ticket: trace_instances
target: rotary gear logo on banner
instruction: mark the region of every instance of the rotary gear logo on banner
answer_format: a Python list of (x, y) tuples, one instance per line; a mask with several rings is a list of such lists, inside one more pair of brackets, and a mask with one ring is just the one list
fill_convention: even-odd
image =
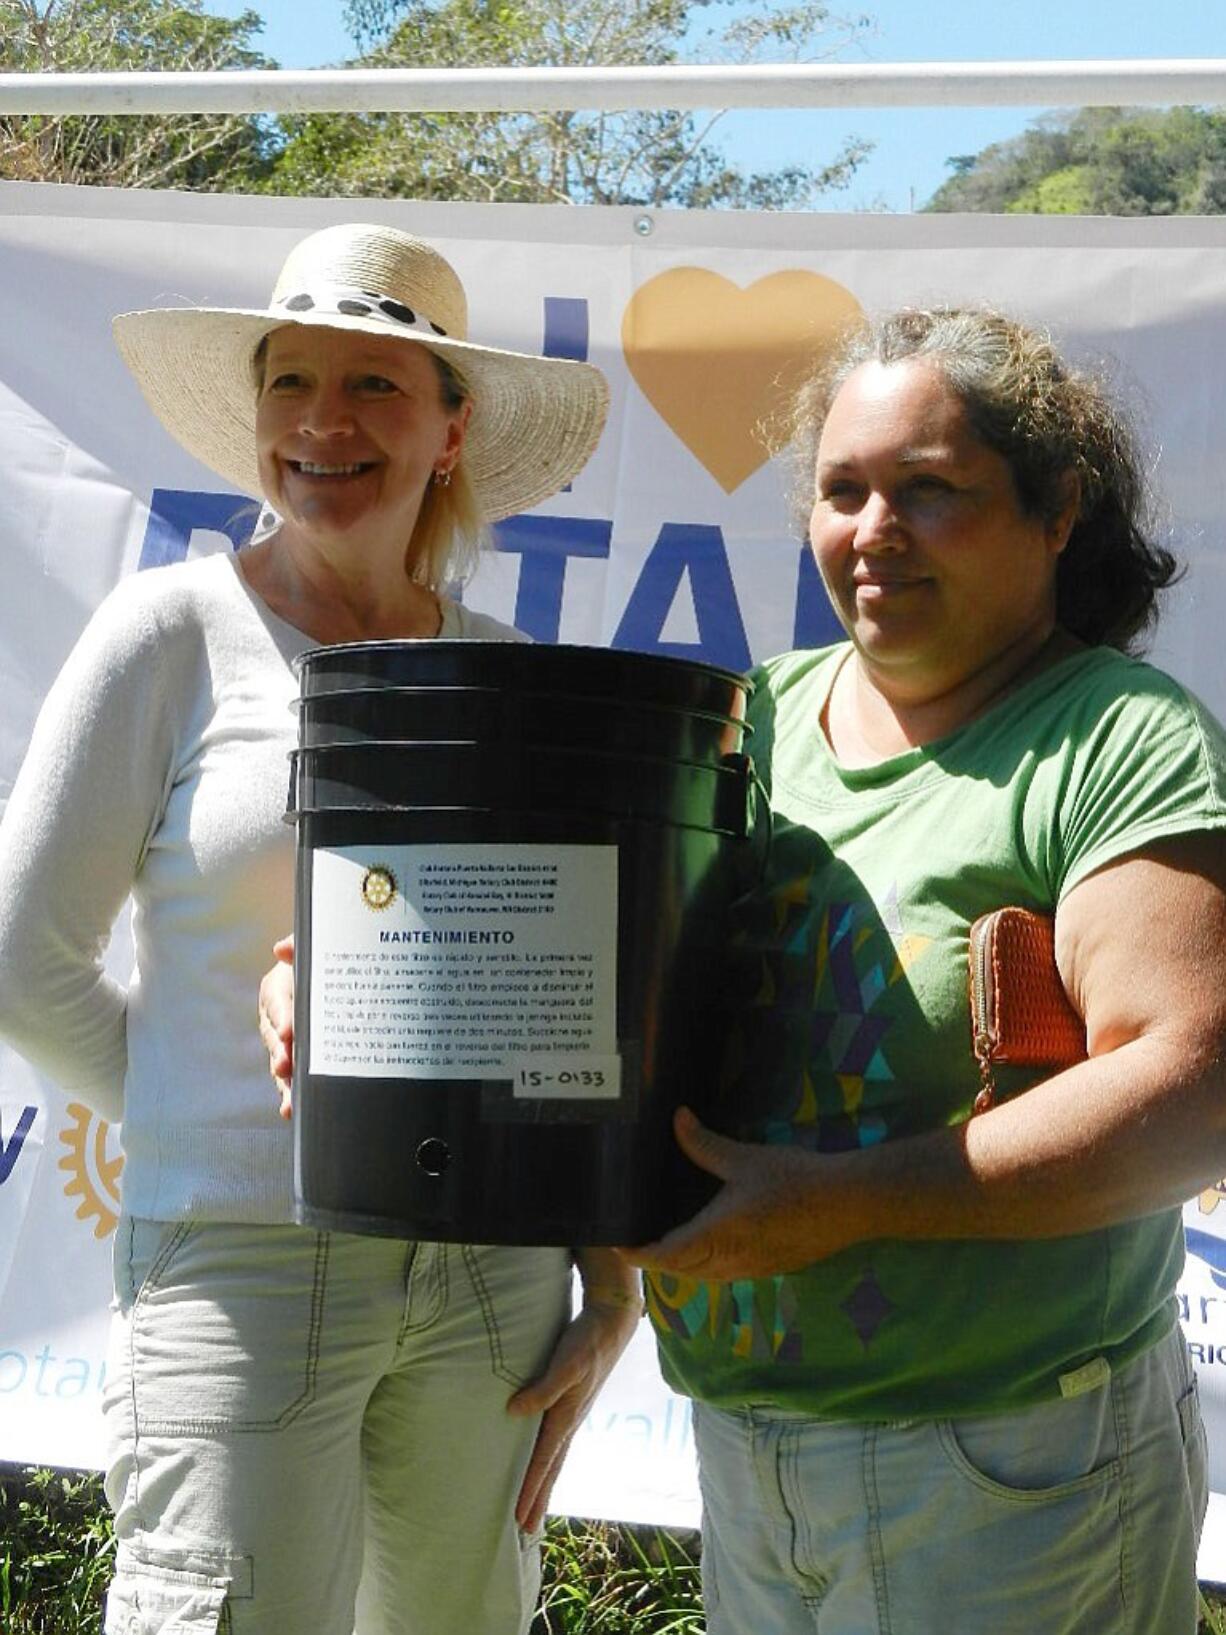
[(101, 1119), (80, 1103), (70, 1102), (66, 1110), (72, 1123), (59, 1131), (59, 1141), (66, 1151), (57, 1166), (69, 1176), (63, 1188), (66, 1197), (76, 1200), (75, 1218), (84, 1222), (92, 1220), (95, 1239), (104, 1239), (116, 1229), (120, 1205), (119, 1179), (123, 1166), (123, 1158), (113, 1126)]

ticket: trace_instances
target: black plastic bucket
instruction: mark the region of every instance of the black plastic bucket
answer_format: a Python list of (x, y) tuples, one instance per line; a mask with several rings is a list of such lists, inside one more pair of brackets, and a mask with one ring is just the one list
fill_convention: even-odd
[(297, 828), (295, 1131), (296, 1214), (301, 1222), (338, 1230), (459, 1241), (589, 1245), (646, 1241), (692, 1213), (713, 1185), (678, 1153), (670, 1125), (680, 1101), (712, 1115), (725, 1025), (718, 966), (730, 904), (755, 879), (761, 862), (752, 765), (744, 751), (747, 681), (706, 664), (597, 649), (522, 644), (408, 641), (323, 647), (301, 657), (300, 746), (293, 758), (289, 807)]

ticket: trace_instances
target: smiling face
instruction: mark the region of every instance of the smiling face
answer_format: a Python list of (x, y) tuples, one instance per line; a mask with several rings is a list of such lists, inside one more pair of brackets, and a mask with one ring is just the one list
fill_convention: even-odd
[(256, 445), (263, 493), (290, 528), (330, 554), (357, 548), (372, 556), (381, 551), (401, 563), (415, 527), (426, 487), (435, 471), (451, 470), (462, 448), (469, 407), (447, 408), (435, 359), (425, 348), (396, 339), (305, 325), (286, 325), (268, 335), (256, 420)]
[(865, 667), (882, 692), (914, 702), (941, 697), (1015, 651), (1023, 664), (1055, 628), (1056, 564), (1072, 523), (1072, 507), (1052, 522), (1023, 512), (1007, 460), (977, 438), (960, 401), (930, 362), (913, 359), (890, 365), (868, 362), (850, 376), (831, 403), (819, 443), (810, 536), (815, 559), (830, 598)]

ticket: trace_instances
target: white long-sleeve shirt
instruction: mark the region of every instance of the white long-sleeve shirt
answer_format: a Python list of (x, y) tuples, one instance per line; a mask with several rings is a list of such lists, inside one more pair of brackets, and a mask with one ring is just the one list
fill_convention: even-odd
[[(156, 1220), (187, 1217), (274, 1222), (292, 1218), (291, 1128), (280, 1119), (256, 1022), (257, 985), (271, 962), (271, 944), (292, 926), (294, 833), (284, 822), (290, 752), (296, 742), (294, 657), (316, 644), (273, 614), (247, 586), (232, 557), (222, 555), (126, 577), (97, 610), (48, 695), (0, 826), (0, 1035), (65, 1088), (123, 1127), (125, 1208)], [(136, 967), (126, 989), (104, 974), (102, 960), (110, 929), (131, 893)], [(509, 627), (445, 601), (443, 638), (516, 639)]]

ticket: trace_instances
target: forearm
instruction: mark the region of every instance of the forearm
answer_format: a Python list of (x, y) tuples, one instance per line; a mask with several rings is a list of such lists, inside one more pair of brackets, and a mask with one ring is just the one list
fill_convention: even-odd
[(37, 1069), (112, 1123), (121, 1119), (127, 1054), (126, 1025), (126, 995), (123, 989), (101, 971), (70, 965), (53, 973), (40, 972), (29, 959), (23, 959), (19, 942), (8, 959), (0, 957), (0, 1036)]
[[(1146, 1036), (1052, 1077), (1024, 1094), (964, 1124), (849, 1155), (840, 1175), (829, 1177), (844, 1198), (858, 1237), (930, 1239), (1050, 1237), (1089, 1231), (1174, 1206), (1226, 1173), (1226, 1072), (1217, 1053), (1174, 1040)], [(816, 1193), (826, 1190), (815, 1176), (813, 1208), (821, 1208)]]
[(677, 1137), (688, 1157), (725, 1184), (698, 1215), (659, 1241), (626, 1251), (633, 1263), (678, 1274), (722, 1281), (792, 1272), (869, 1240), (1023, 1239), (1074, 1235), (1171, 1207), (1226, 1173), (1226, 1079), (1217, 1053), (1180, 1047), (1171, 1039), (1145, 1038), (1064, 1072), (968, 1123), (841, 1153), (816, 1153), (793, 1146), (736, 1142), (705, 1129), (686, 1111), (677, 1116)]
[[(862, 1242), (891, 1238), (905, 1240), (1022, 1239), (1076, 1235), (1175, 1206), (1226, 1173), (1226, 860), (1217, 831), (1191, 834), (1103, 868), (1072, 888), (1056, 915), (1056, 958), (1062, 981), (1085, 1025), (1090, 1058), (966, 1123), (839, 1153), (812, 1152), (797, 1144), (761, 1145), (732, 1141), (704, 1128), (684, 1109), (676, 1116), (676, 1136), (688, 1158), (725, 1184), (692, 1221), (632, 1253), (637, 1263), (680, 1274), (723, 1280), (791, 1272)], [(1144, 958), (1137, 958), (1137, 927), (1144, 928)]]
[(574, 1250), (574, 1259), (582, 1281), (584, 1306), (604, 1306), (631, 1311), (642, 1311), (641, 1279), (637, 1270), (627, 1264), (623, 1257), (611, 1248), (584, 1247)]
[(0, 1035), (39, 1070), (113, 1120), (119, 1118), (126, 1061), (126, 992), (103, 968), (102, 955), (111, 925), (131, 882), (131, 868), (110, 871), (107, 849), (91, 840), (88, 791), (74, 790), (75, 804), (62, 794), (70, 779), (46, 775), (33, 755), (20, 775), (0, 830)]

